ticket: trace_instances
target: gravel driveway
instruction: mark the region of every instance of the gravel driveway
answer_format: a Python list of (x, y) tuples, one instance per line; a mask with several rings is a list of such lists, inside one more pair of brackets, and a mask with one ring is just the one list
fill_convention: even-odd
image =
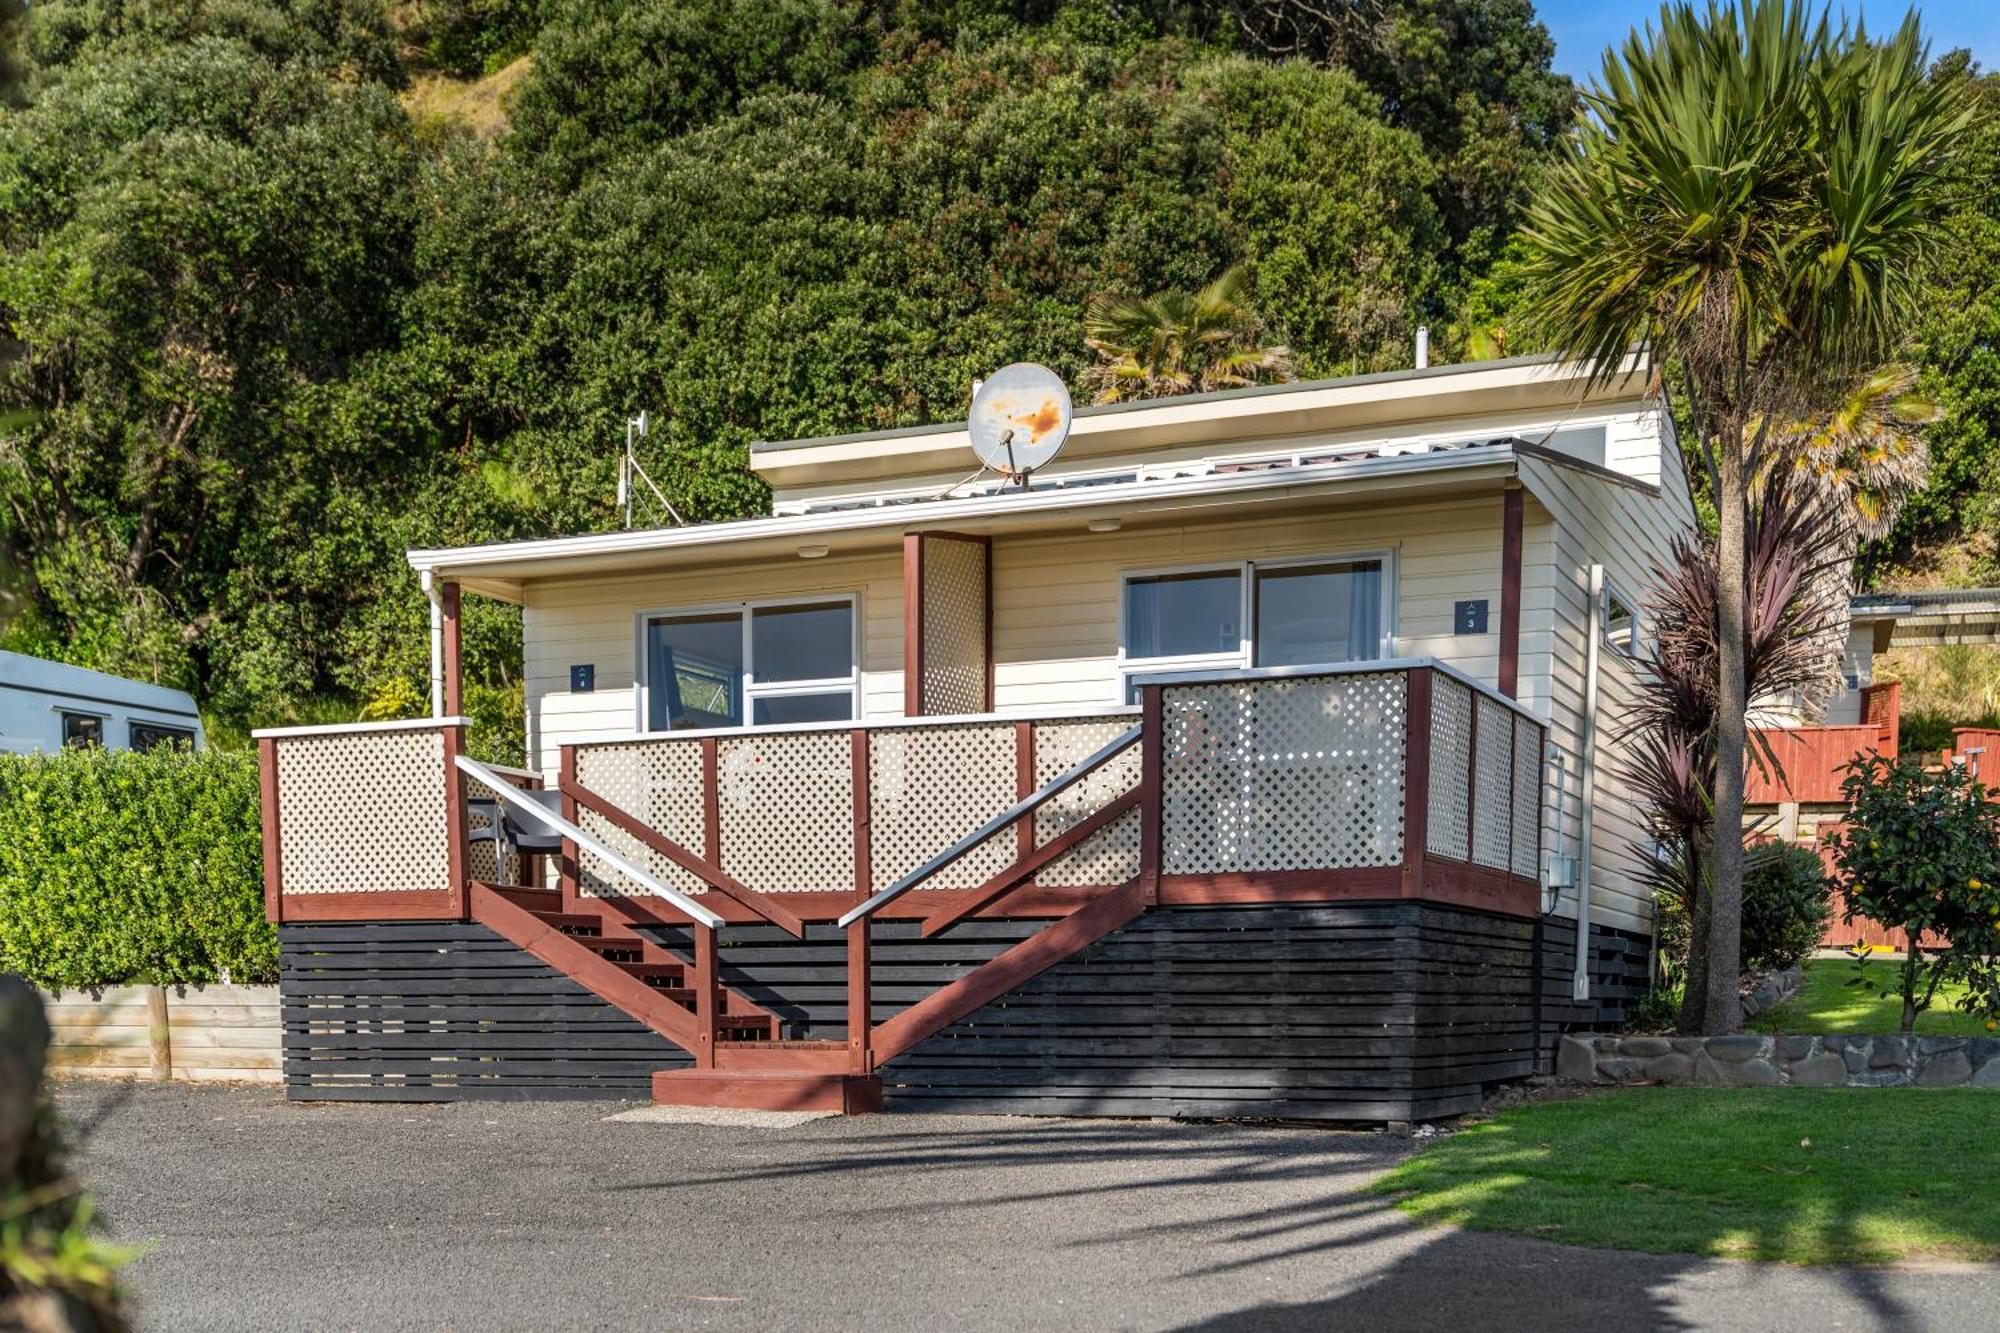
[(152, 1243), (130, 1272), (141, 1330), (416, 1329), (1357, 1329), (1743, 1328), (1991, 1328), (2000, 1323), (2000, 1282), (1989, 1270), (1809, 1271), (1571, 1249), (1519, 1238), (1416, 1228), (1362, 1187), (1407, 1147), (1376, 1134), (1211, 1124), (882, 1116), (771, 1127), (612, 1121), (617, 1104), (289, 1105), (276, 1091), (177, 1085), (69, 1083), (58, 1105), (86, 1142), (81, 1162), (119, 1239)]

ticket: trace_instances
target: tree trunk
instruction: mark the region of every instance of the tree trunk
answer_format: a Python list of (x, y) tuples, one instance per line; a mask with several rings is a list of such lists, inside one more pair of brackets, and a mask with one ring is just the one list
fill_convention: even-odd
[(1707, 935), (1710, 913), (1708, 895), (1702, 891), (1704, 873), (1701, 848), (1691, 841), (1686, 854), (1689, 871), (1689, 883), (1686, 889), (1688, 912), (1688, 958), (1683, 980), (1684, 994), (1675, 1029), (1686, 1036), (1703, 1032), (1708, 972)]
[(1918, 1011), (1915, 999), (1917, 980), (1917, 970), (1920, 954), (1915, 930), (1906, 930), (1906, 949), (1902, 972), (1902, 1015), (1900, 1031), (1906, 1035), (1913, 1035)]
[(1746, 552), (1747, 484), (1741, 422), (1726, 419), (1717, 441), (1720, 489), (1717, 499), (1719, 524), (1717, 581), (1719, 672), (1717, 703), (1714, 808), (1715, 831), (1711, 846), (1707, 949), (1702, 1028), (1708, 1034), (1730, 1033), (1741, 1027), (1740, 970), (1745, 760), (1747, 737), (1747, 697), (1744, 631), (1747, 590)]

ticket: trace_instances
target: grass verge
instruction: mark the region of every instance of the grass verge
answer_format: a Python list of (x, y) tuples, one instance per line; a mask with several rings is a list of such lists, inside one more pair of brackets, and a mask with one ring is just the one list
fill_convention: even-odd
[(2000, 1100), (1988, 1090), (1732, 1089), (1641, 1088), (1523, 1106), (1449, 1136), (1387, 1174), (1373, 1188), (1397, 1196), (1401, 1209), (1420, 1222), (1526, 1234), (1576, 1245), (1808, 1264), (1878, 1263), (1917, 1260), (2000, 1261), (2000, 1135), (1993, 1134)]
[[(1879, 996), (1847, 982), (1864, 966), (1847, 959), (1817, 959), (1804, 964), (1804, 984), (1798, 996), (1757, 1016), (1746, 1024), (1748, 1030), (1765, 1033), (1806, 1034), (1894, 1034), (1901, 1029), (1901, 1001), (1893, 996)], [(1943, 987), (1930, 1009), (1918, 1017), (1916, 1030), (1919, 1035), (1958, 1036), (1987, 1036), (1983, 1020), (1953, 1006), (1963, 987)], [(1884, 983), (1892, 983), (1898, 962), (1884, 958), (1865, 963), (1869, 975)]]

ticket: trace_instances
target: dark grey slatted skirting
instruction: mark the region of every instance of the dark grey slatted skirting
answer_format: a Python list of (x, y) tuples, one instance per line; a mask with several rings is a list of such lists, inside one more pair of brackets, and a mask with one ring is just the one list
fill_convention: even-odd
[[(845, 1041), (847, 1034), (847, 981), (845, 933), (830, 923), (809, 925), (803, 941), (763, 924), (724, 927), (717, 940), (723, 984), (780, 1017), (790, 1039)], [(968, 973), (1048, 924), (1040, 920), (969, 920), (931, 940), (921, 939), (916, 921), (876, 921), (871, 924), (871, 1014), (880, 1023)], [(691, 957), (689, 931), (670, 928), (648, 928), (658, 942), (682, 955)]]
[(1590, 927), (1591, 948), (1587, 963), (1591, 994), (1587, 1001), (1573, 1000), (1576, 931), (1573, 919), (1549, 917), (1543, 919), (1543, 1017), (1539, 1072), (1552, 1073), (1556, 1046), (1563, 1032), (1588, 1029), (1609, 1030), (1622, 1026), (1648, 989), (1652, 940), (1647, 936), (1594, 924)]
[(612, 1098), (649, 1099), (652, 1072), (693, 1063), (689, 1054), (482, 925), (425, 923), (287, 925), (280, 928), (284, 1068), (288, 1095), (296, 1100), (410, 1100)]
[(1315, 907), (1263, 906), (1158, 909), (915, 1048), (883, 1070), (890, 1108), (1054, 1114), (1253, 1116), (1356, 1121), (1428, 1118), (1477, 1108), (1482, 1084), (1531, 1073), (1535, 1057), (1535, 935), (1533, 923), (1417, 903)]

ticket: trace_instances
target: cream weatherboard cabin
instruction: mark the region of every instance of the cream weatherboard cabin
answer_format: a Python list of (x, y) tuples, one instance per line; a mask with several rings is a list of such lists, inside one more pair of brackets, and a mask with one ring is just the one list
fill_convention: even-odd
[[(769, 517), (409, 553), (433, 600), (434, 717), (405, 722), (263, 732), (268, 907), (282, 928), (288, 1083), (294, 1097), (632, 1096), (719, 1105), (1409, 1119), (1475, 1107), (1483, 1086), (1533, 1071), (1564, 1027), (1616, 1020), (1645, 983), (1653, 913), (1633, 860), (1645, 838), (1616, 770), (1651, 570), (1694, 519), (1676, 442), (1639, 369), (1603, 384), (1567, 363), (1516, 359), (1081, 409), (1060, 457), (1023, 483), (978, 472), (962, 423), (756, 445), (749, 462), (772, 489)], [(456, 627), (465, 596), (521, 606), (529, 770), (500, 770), (463, 758)]]

